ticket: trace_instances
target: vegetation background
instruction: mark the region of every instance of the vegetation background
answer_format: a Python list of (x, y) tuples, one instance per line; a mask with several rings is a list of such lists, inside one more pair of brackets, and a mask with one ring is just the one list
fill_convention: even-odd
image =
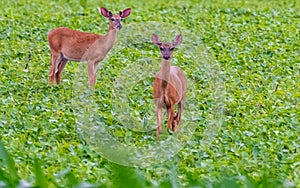
[[(1, 138), (0, 151), (0, 187), (31, 187), (128, 187), (236, 187), (299, 187), (300, 183), (300, 103), (300, 35), (300, 2), (295, 0), (277, 0), (248, 1), (244, 0), (178, 1), (117, 1), (75, 1), (5, 0), (0, 2), (0, 134)], [(52, 87), (48, 82), (50, 53), (47, 42), (47, 32), (54, 28), (62, 26), (85, 31), (103, 34), (107, 31), (107, 21), (98, 13), (97, 7), (104, 6), (115, 12), (131, 6), (132, 14), (123, 21), (124, 30), (131, 23), (144, 23), (150, 21), (168, 23), (183, 27), (199, 38), (198, 42), (203, 44), (214, 57), (214, 61), (219, 67), (226, 92), (224, 99), (223, 123), (212, 143), (206, 147), (199, 147), (206, 120), (210, 115), (206, 111), (212, 111), (213, 105), (205, 97), (211, 90), (206, 85), (206, 77), (200, 76), (206, 71), (193, 64), (183, 63), (190, 61), (179, 48), (177, 52), (179, 65), (196, 86), (199, 96), (201, 116), (193, 136), (186, 146), (173, 157), (167, 161), (144, 168), (124, 167), (110, 162), (91, 149), (76, 129), (76, 119), (72, 102), (73, 82), (79, 63), (69, 62), (62, 75), (62, 85)], [(119, 137), (121, 141), (139, 145), (146, 143), (155, 145), (155, 132), (148, 133), (146, 139), (142, 135), (127, 131), (118, 124), (111, 113), (111, 91), (114, 77), (129, 63), (142, 56), (138, 47), (133, 44), (128, 44), (128, 48), (105, 61), (99, 70), (95, 94), (98, 98), (98, 111), (114, 136)], [(151, 85), (153, 80), (150, 79), (138, 87), (136, 93), (145, 93), (146, 104), (132, 105), (139, 112), (151, 107), (147, 104), (153, 102), (151, 98)], [(149, 46), (150, 56), (159, 61), (158, 49)], [(133, 101), (141, 96), (132, 95)], [(130, 56), (130, 61), (122, 61)], [(195, 74), (196, 69), (200, 74)]]

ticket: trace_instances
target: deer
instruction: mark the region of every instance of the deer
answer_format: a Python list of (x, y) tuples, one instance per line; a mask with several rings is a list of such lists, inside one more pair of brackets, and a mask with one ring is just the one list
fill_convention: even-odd
[[(171, 127), (173, 132), (177, 131), (180, 132), (180, 124), (182, 112), (185, 104), (187, 86), (186, 82), (186, 78), (184, 74), (179, 67), (175, 66), (171, 66), (171, 60), (173, 56), (173, 52), (176, 47), (181, 44), (182, 40), (182, 35), (180, 34), (176, 36), (173, 43), (165, 42), (161, 42), (159, 37), (155, 34), (152, 34), (152, 40), (153, 44), (159, 47), (162, 56), (162, 60), (160, 70), (156, 73), (153, 85), (153, 95), (156, 108), (157, 129), (156, 133), (158, 141), (162, 132), (163, 115), (162, 111), (163, 107), (167, 112), (168, 119), (166, 128), (168, 133), (171, 134), (170, 129)], [(174, 113), (175, 105), (178, 105), (177, 113)]]
[(121, 21), (130, 15), (131, 9), (127, 8), (117, 14), (112, 14), (112, 12), (103, 7), (97, 9), (103, 16), (109, 20), (108, 32), (104, 35), (97, 34), (79, 31), (63, 27), (61, 27), (51, 30), (48, 34), (48, 41), (51, 53), (51, 59), (49, 76), (49, 80), (52, 85), (54, 85), (54, 78), (56, 81), (57, 85), (59, 85), (62, 72), (66, 65), (69, 60), (72, 61), (79, 62), (86, 61), (88, 65), (88, 76), (90, 87), (93, 88), (96, 82), (96, 74), (99, 62), (101, 62), (112, 48), (114, 46), (117, 36), (117, 31), (121, 29), (122, 27)]

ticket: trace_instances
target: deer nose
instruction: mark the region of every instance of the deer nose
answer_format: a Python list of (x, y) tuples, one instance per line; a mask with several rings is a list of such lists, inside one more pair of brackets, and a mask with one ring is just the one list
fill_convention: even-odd
[(168, 55), (163, 55), (163, 59), (168, 60), (170, 59), (170, 56)]
[(122, 29), (122, 25), (120, 24), (118, 24), (116, 28), (119, 30)]

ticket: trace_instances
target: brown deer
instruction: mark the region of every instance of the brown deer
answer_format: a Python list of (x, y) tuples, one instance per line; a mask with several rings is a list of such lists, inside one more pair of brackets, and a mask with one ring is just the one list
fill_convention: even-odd
[(104, 36), (92, 33), (83, 32), (66, 28), (61, 27), (53, 30), (49, 32), (48, 36), (48, 40), (51, 52), (51, 63), (50, 67), (49, 80), (53, 86), (55, 78), (57, 84), (60, 84), (60, 79), (62, 72), (68, 61), (68, 60), (80, 62), (81, 61), (86, 61), (88, 64), (88, 73), (89, 83), (92, 88), (95, 84), (96, 80), (96, 73), (99, 62), (102, 61), (113, 46), (116, 40), (117, 34), (117, 30), (120, 30), (122, 27), (121, 22), (122, 18), (126, 18), (130, 15), (131, 9), (129, 8), (119, 12), (118, 14), (113, 14), (107, 9), (102, 7), (99, 11), (104, 17), (109, 19), (109, 24), (108, 31)]
[[(167, 113), (168, 117), (167, 128), (167, 132), (170, 134), (169, 130), (172, 126), (172, 131), (175, 132), (175, 128), (177, 123), (177, 131), (180, 131), (180, 124), (182, 112), (185, 104), (186, 90), (186, 79), (184, 73), (176, 66), (171, 66), (171, 62), (173, 51), (175, 47), (181, 44), (182, 40), (181, 34), (176, 36), (173, 43), (168, 43), (160, 42), (160, 38), (156, 34), (152, 34), (152, 42), (159, 47), (162, 57), (162, 61), (160, 71), (156, 74), (154, 82), (153, 90), (153, 94), (156, 107), (157, 127), (157, 139), (159, 139), (162, 131), (162, 119), (163, 115), (162, 112), (162, 108), (166, 108)], [(174, 109), (176, 104), (178, 104), (178, 111), (175, 115)]]

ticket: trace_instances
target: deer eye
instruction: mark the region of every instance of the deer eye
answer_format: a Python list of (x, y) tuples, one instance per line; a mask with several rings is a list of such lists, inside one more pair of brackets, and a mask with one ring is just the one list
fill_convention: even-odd
[(161, 46), (160, 48), (161, 52), (163, 49)]
[(111, 18), (111, 21), (115, 21), (115, 18)]
[(169, 49), (173, 51), (174, 49), (174, 48), (173, 46), (172, 48)]

